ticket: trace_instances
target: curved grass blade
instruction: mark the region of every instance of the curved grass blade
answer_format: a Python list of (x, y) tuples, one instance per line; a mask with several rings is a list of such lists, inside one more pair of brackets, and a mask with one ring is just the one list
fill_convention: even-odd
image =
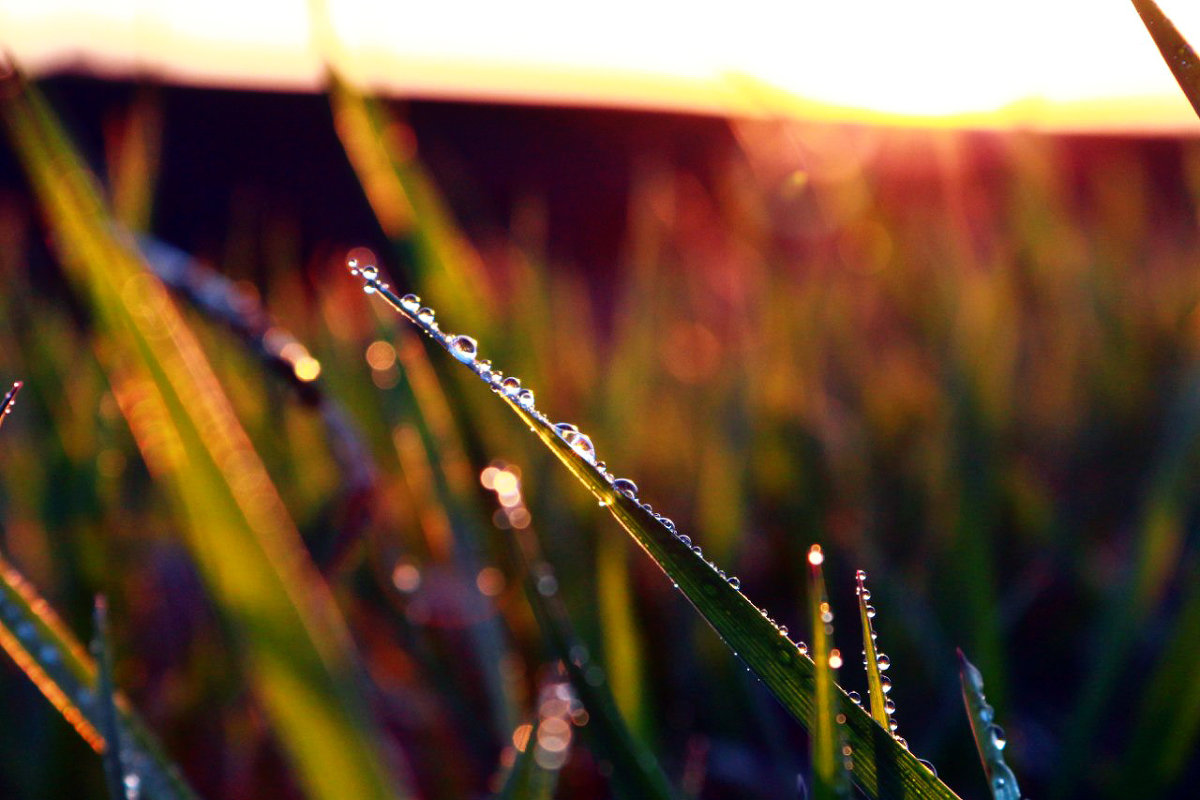
[[(98, 682), (96, 665), (47, 603), (4, 558), (0, 556), (0, 645), (79, 734), (97, 753), (105, 753), (112, 736), (109, 723), (104, 722), (99, 695), (104, 691), (92, 691)], [(148, 729), (129, 709), (129, 705), (118, 693), (110, 692), (116, 727), (123, 746), (123, 760), (131, 774), (138, 775), (140, 794), (159, 800), (197, 800), (198, 796), (182, 779), (179, 772), (168, 760)]]
[[(506, 377), (477, 356), (478, 345), (470, 336), (442, 333), (432, 309), (422, 307), (416, 295), (398, 296), (380, 277), (376, 266), (350, 263), (352, 274), (361, 275), (367, 294), (376, 294), (486, 382), (588, 491), (598, 500), (654, 561), (729, 646), (800, 723), (809, 726), (814, 709), (814, 663), (767, 618), (767, 614), (742, 594), (736, 578), (728, 578), (703, 558), (689, 538), (676, 532), (639, 499), (633, 482), (596, 469), (596, 455), (590, 439), (572, 426), (552, 423), (534, 404), (534, 395), (514, 377)], [(955, 794), (885, 731), (839, 687), (833, 692), (841, 712), (846, 715), (845, 737), (854, 755), (853, 781), (872, 798), (955, 798)]]
[(964, 702), (974, 737), (994, 800), (1021, 800), (1020, 790), (1014, 774), (1005, 762), (1002, 751), (1006, 743), (1004, 732), (994, 721), (994, 709), (988, 704), (983, 692), (983, 678), (978, 669), (970, 663), (959, 648), (960, 674)]
[(1154, 0), (1132, 0), (1133, 4), (1177, 82), (1199, 117), (1200, 115), (1200, 63), (1193, 48), (1179, 32), (1171, 21), (1162, 11)]
[(850, 765), (850, 752), (843, 749), (840, 723), (845, 720), (845, 715), (839, 712), (836, 694), (836, 674), (842, 663), (840, 652), (832, 647), (833, 613), (827, 597), (823, 575), (824, 555), (819, 545), (813, 545), (808, 552), (808, 603), (812, 633), (811, 655), (814, 663), (814, 712), (810, 727), (810, 746), (813, 778), (811, 790), (814, 800), (828, 800), (832, 798), (844, 798), (850, 795), (846, 772)]
[(890, 665), (890, 660), (876, 649), (876, 636), (873, 625), (875, 609), (870, 603), (871, 594), (866, 585), (866, 572), (859, 569), (856, 573), (856, 591), (863, 634), (863, 652), (868, 681), (869, 706), (871, 715), (885, 730), (894, 733), (895, 726), (891, 716), (894, 711), (894, 705), (887, 696), (891, 688), (891, 681), (882, 675), (882, 671)]
[(129, 800), (138, 793), (126, 790), (127, 780), (136, 787), (137, 775), (127, 771), (127, 764), (131, 761), (126, 752), (127, 747), (118, 725), (118, 713), (116, 705), (112, 658), (108, 637), (107, 604), (103, 596), (97, 596), (94, 606), (94, 628), (92, 651), (98, 666), (98, 675), (95, 700), (100, 730), (106, 742), (102, 758), (106, 782), (111, 800)]
[(1114, 796), (1163, 796), (1194, 761), (1200, 729), (1200, 683), (1196, 675), (1196, 642), (1200, 640), (1200, 583), (1194, 568), (1183, 582), (1188, 588), (1180, 611), (1171, 626), (1170, 639), (1142, 694), (1128, 749), (1123, 760), (1122, 781), (1115, 787)]
[(359, 671), (350, 637), (330, 592), (306, 554), (296, 528), (191, 331), (157, 279), (145, 268), (132, 244), (117, 234), (94, 181), (37, 91), (13, 73), (0, 84), (0, 112), (52, 230), (68, 277), (90, 297), (102, 339), (101, 353), (120, 406), (155, 478), (166, 488), (175, 504), (189, 545), (221, 612), (230, 620), (273, 728), (311, 798), (377, 798), (407, 795), (386, 767), (358, 681)]
[(23, 381), (16, 381), (0, 401), (0, 426), (2, 426), (7, 416), (11, 413), (14, 406), (16, 397), (23, 386)]
[[(525, 593), (539, 627), (552, 653), (563, 664), (574, 692), (591, 715), (586, 730), (596, 750), (613, 764), (613, 781), (625, 797), (641, 800), (671, 800), (675, 796), (656, 759), (631, 733), (618, 709), (602, 667), (593, 662), (585, 645), (577, 636), (566, 608), (557, 592), (558, 582), (550, 565), (543, 559), (533, 527), (515, 529), (509, 541), (524, 571)], [(515, 491), (519, 493), (519, 484), (514, 477)]]

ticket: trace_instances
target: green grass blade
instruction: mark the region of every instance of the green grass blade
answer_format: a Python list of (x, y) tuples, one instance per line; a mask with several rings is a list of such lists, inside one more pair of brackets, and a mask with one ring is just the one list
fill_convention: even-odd
[(1200, 735), (1200, 682), (1197, 678), (1197, 643), (1200, 639), (1200, 585), (1194, 568), (1184, 582), (1188, 589), (1181, 609), (1171, 627), (1170, 639), (1143, 692), (1129, 745), (1122, 763), (1122, 779), (1114, 789), (1114, 796), (1162, 796), (1195, 759), (1197, 740)]
[(895, 707), (887, 697), (891, 687), (890, 679), (885, 679), (882, 672), (891, 662), (878, 651), (875, 643), (876, 637), (873, 621), (876, 609), (870, 604), (871, 594), (866, 585), (866, 573), (859, 569), (856, 574), (856, 590), (863, 636), (863, 652), (868, 681), (869, 704), (871, 716), (886, 730), (894, 732), (892, 716)]
[[(534, 406), (533, 392), (522, 388), (516, 378), (507, 378), (476, 358), (478, 344), (468, 337), (442, 332), (431, 309), (421, 309), (414, 296), (400, 297), (379, 279), (378, 270), (372, 265), (354, 264), (351, 271), (362, 276), (365, 291), (381, 298), (489, 384), (500, 398), (637, 542), (729, 646), (800, 723), (809, 726), (814, 710), (814, 664), (740, 590), (736, 579), (729, 579), (693, 550), (691, 542), (663, 523), (648, 505), (636, 499), (636, 486), (597, 470), (589, 438), (568, 428), (558, 428)], [(853, 781), (872, 798), (952, 798), (957, 796), (885, 731), (839, 687), (834, 693), (841, 712), (846, 715), (845, 737), (853, 753)]]
[(1194, 50), (1153, 0), (1132, 0), (1134, 6), (1183, 92), (1196, 112), (1200, 117), (1200, 64)]
[(537, 723), (533, 722), (521, 727), (530, 729), (523, 736), (523, 747), (518, 746), (515, 760), (500, 791), (495, 796), (495, 800), (548, 800), (552, 797), (557, 781), (557, 770), (546, 770), (540, 767), (535, 759), (537, 728)]
[(2, 426), (6, 418), (12, 412), (15, 402), (16, 397), (23, 385), (23, 381), (16, 381), (0, 401), (0, 426)]
[(94, 606), (94, 628), (92, 651), (98, 667), (98, 676), (95, 698), (99, 727), (106, 744), (102, 755), (105, 778), (111, 800), (127, 800), (129, 793), (126, 788), (126, 775), (136, 775), (127, 771), (130, 760), (126, 752), (126, 745), (119, 729), (111, 651), (108, 639), (107, 604), (103, 596), (98, 596)]
[[(98, 679), (96, 665), (47, 603), (4, 558), (0, 556), (0, 645), (65, 719), (96, 752), (105, 753), (108, 739), (102, 731), (109, 727), (102, 719), (100, 692), (94, 692)], [(118, 694), (112, 700), (129, 771), (138, 776), (141, 794), (157, 800), (195, 800), (198, 796), (182, 779), (179, 772), (168, 760), (148, 729), (129, 709), (128, 703)]]
[(67, 276), (91, 299), (109, 379), (151, 471), (176, 504), (187, 541), (220, 610), (231, 622), (267, 715), (309, 795), (314, 798), (391, 798), (403, 794), (385, 765), (358, 681), (359, 672), (349, 635), (330, 592), (307, 557), (297, 531), (196, 340), (162, 286), (141, 261), (132, 243), (117, 235), (95, 183), (40, 95), (20, 78), (9, 77), (0, 89), (4, 122), (54, 235)]
[(557, 592), (558, 582), (550, 565), (543, 560), (533, 528), (514, 529), (509, 540), (525, 574), (525, 592), (540, 630), (553, 655), (563, 664), (576, 695), (590, 714), (586, 732), (597, 751), (613, 764), (613, 780), (622, 796), (637, 800), (671, 800), (675, 795), (655, 758), (631, 733), (618, 709), (603, 668), (592, 660), (587, 648), (577, 636), (565, 605)]
[(983, 678), (978, 669), (966, 659), (965, 655), (959, 649), (960, 673), (963, 697), (971, 727), (984, 769), (994, 800), (1021, 800), (1020, 790), (1014, 774), (1005, 762), (1002, 751), (1006, 743), (1003, 731), (994, 721), (994, 710), (988, 703), (983, 692)]
[(833, 625), (833, 613), (827, 597), (823, 575), (824, 555), (819, 545), (813, 545), (808, 554), (808, 604), (812, 634), (811, 654), (814, 664), (814, 713), (809, 727), (812, 770), (812, 796), (816, 800), (848, 797), (849, 785), (846, 779), (848, 755), (843, 753), (840, 719), (845, 719), (838, 710), (836, 676), (842, 660), (839, 650), (832, 647)]

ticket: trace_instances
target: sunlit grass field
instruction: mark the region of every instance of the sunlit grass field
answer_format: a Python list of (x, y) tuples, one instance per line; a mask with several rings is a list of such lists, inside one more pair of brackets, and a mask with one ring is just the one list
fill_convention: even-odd
[[(728, 122), (725, 147), (696, 159), (645, 149), (616, 184), (623, 211), (603, 260), (562, 257), (555, 223), (587, 210), (559, 208), (545, 182), (507, 177), (515, 199), (488, 207), (486, 174), (429, 169), (424, 154), (455, 145), (426, 139), (400, 108), (365, 100), (333, 82), (319, 152), (295, 153), (294, 169), (329, 172), (360, 192), (354, 206), (329, 209), (349, 230), (306, 229), (303, 213), (247, 211), (246, 186), (206, 187), (186, 148), (172, 147), (172, 91), (130, 92), (106, 111), (104, 127), (66, 126), (85, 149), (119, 219), (159, 278), (204, 357), (231, 413), (196, 416), (194, 435), (179, 420), (204, 398), (183, 393), (165, 423), (136, 379), (112, 305), (133, 283), (98, 291), (69, 255), (88, 236), (39, 211), (17, 134), (6, 147), (0, 207), (0, 380), (26, 382), (0, 433), (0, 550), (83, 641), (91, 639), (93, 595), (107, 596), (115, 682), (203, 798), (311, 797), (356, 762), (308, 746), (328, 733), (280, 675), (310, 677), (329, 667), (331, 691), (373, 721), (354, 734), (387, 782), (430, 800), (485, 797), (650, 798), (622, 778), (622, 751), (655, 758), (674, 793), (698, 798), (797, 798), (809, 776), (808, 736), (702, 621), (664, 575), (490, 391), (346, 273), (347, 256), (377, 262), (398, 294), (419, 293), (445, 330), (471, 335), (496, 366), (535, 391), (537, 408), (584, 430), (612, 474), (626, 478), (797, 639), (811, 641), (806, 583), (809, 546), (822, 545), (844, 687), (864, 694), (854, 572), (869, 573), (879, 642), (889, 652), (898, 732), (964, 798), (988, 794), (962, 704), (956, 646), (978, 666), (1008, 741), (1006, 756), (1028, 797), (1191, 796), (1200, 710), (1200, 601), (1196, 535), (1200, 441), (1200, 149), (1190, 142)], [(0, 797), (103, 797), (102, 762), (7, 656), (0, 667)], [(304, 544), (249, 555), (223, 534), (218, 477), (242, 476), (242, 461), (197, 465), (171, 448), (233, 437), (212, 420), (239, 421), (282, 501), (257, 528)], [(276, 595), (255, 595), (257, 577), (283, 552), (281, 596), (317, 612), (276, 629)], [(197, 194), (228, 197), (189, 229), (175, 209), (195, 207), (174, 172), (197, 176)], [(293, 135), (229, 120), (218, 136), (288, 149)], [(592, 686), (618, 713), (582, 702), (579, 680)], [(561, 668), (564, 625), (579, 674)], [(572, 149), (562, 147), (562, 181), (570, 179)], [(535, 775), (513, 790), (512, 765)], [(628, 742), (597, 718), (623, 720)]]

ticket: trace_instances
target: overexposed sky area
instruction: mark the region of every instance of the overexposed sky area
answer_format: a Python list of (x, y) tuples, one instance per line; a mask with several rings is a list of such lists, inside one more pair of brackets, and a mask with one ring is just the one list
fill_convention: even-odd
[[(326, 58), (359, 83), (398, 94), (763, 113), (786, 110), (826, 117), (970, 121), (980, 124), (1082, 127), (1148, 127), (1200, 129), (1129, 0), (846, 0), (752, 0), (711, 4), (670, 0), (614, 0), (584, 4), (561, 0), (447, 0), (375, 2), (368, 0), (0, 0), (0, 42), (34, 73), (81, 61), (111, 74), (160, 76), (189, 83), (317, 88)], [(1185, 36), (1200, 42), (1200, 0), (1158, 0)]]

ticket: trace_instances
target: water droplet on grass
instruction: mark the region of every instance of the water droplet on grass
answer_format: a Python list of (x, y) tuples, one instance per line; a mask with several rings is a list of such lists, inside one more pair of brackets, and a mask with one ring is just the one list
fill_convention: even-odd
[(417, 309), (416, 316), (419, 321), (428, 325), (434, 321), (435, 317), (435, 313), (433, 309), (427, 306)]
[(456, 359), (463, 363), (470, 364), (475, 362), (477, 354), (478, 348), (476, 340), (468, 336), (463, 335), (459, 335), (452, 338), (449, 343), (449, 350)]
[(535, 397), (533, 391), (529, 389), (522, 389), (517, 393), (516, 398), (518, 404), (527, 409), (532, 408), (534, 404)]
[(1007, 744), (1007, 738), (1003, 729), (998, 725), (993, 724), (989, 728), (989, 736), (994, 747), (1000, 750), (1004, 749)]
[(885, 653), (878, 653), (876, 660), (876, 664), (881, 671), (889, 669), (891, 665), (890, 659)]
[(421, 301), (420, 297), (412, 293), (408, 293), (401, 297), (400, 302), (401, 307), (407, 311), (414, 314), (419, 310)]
[(617, 478), (612, 483), (614, 490), (628, 498), (635, 498), (638, 492), (638, 487), (633, 481), (625, 478)]

